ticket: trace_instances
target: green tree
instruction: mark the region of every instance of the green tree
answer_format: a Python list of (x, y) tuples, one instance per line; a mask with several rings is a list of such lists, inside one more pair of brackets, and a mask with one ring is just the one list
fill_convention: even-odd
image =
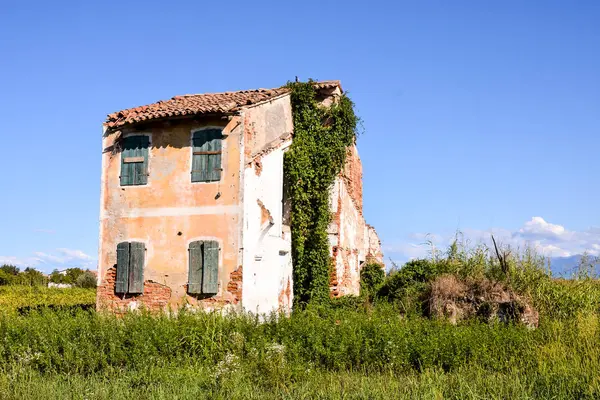
[(32, 286), (41, 285), (46, 285), (48, 279), (41, 272), (33, 268), (28, 267), (24, 271), (20, 273), (18, 277), (18, 281), (20, 284)]
[(13, 265), (7, 264), (5, 264), (0, 267), (0, 270), (10, 275), (16, 276), (18, 275), (20, 271), (19, 268)]
[(56, 269), (51, 273), (50, 278), (50, 282), (56, 283), (69, 284), (76, 284), (77, 280), (85, 271), (80, 268), (69, 268), (63, 271), (59, 271)]
[(56, 269), (54, 269), (50, 275), (49, 277), (49, 281), (56, 284), (65, 283), (65, 275), (64, 275)]
[(75, 284), (78, 278), (83, 274), (84, 274), (84, 270), (80, 268), (69, 268), (66, 270), (66, 274), (65, 276), (66, 278), (64, 283)]
[(15, 279), (15, 276), (6, 272), (5, 270), (0, 269), (0, 286), (10, 285), (14, 283)]
[(86, 288), (96, 288), (96, 285), (97, 281), (96, 277), (91, 271), (87, 270), (77, 277), (75, 284), (77, 287)]

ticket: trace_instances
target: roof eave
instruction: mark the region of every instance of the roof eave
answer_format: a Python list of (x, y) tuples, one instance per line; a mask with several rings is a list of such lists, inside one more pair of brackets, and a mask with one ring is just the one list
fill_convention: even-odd
[(235, 108), (237, 109), (225, 112), (198, 113), (174, 116), (170, 116), (148, 119), (140, 121), (121, 123), (111, 125), (109, 122), (104, 122), (103, 125), (106, 129), (106, 135), (110, 134), (120, 130), (128, 130), (134, 128), (167, 121), (179, 121), (205, 118), (226, 117), (239, 115), (240, 108)]

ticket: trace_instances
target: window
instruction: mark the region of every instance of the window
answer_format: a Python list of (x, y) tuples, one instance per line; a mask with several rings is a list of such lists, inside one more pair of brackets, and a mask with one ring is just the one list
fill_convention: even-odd
[(219, 181), (221, 177), (222, 130), (217, 128), (212, 129), (205, 129), (200, 131), (194, 132), (192, 140), (193, 144), (192, 166), (191, 177), (191, 182), (206, 182)]
[(218, 290), (218, 274), (219, 244), (215, 241), (195, 241), (189, 244), (189, 262), (188, 285), (188, 294), (216, 294)]
[(140, 242), (122, 242), (117, 245), (117, 270), (115, 288), (115, 292), (125, 294), (130, 293), (134, 294), (143, 293), (143, 274), (145, 254), (145, 244)]
[(143, 185), (147, 184), (148, 170), (148, 158), (149, 136), (145, 135), (126, 136), (122, 141), (121, 168), (120, 183), (122, 186), (137, 185)]

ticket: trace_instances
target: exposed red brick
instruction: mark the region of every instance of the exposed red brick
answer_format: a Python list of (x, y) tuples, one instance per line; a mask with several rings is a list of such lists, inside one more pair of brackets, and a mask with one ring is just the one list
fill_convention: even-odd
[(97, 308), (100, 310), (109, 310), (118, 313), (127, 312), (131, 303), (134, 302), (139, 302), (139, 308), (143, 308), (152, 311), (160, 311), (166, 309), (171, 297), (171, 290), (168, 286), (149, 280), (144, 281), (144, 290), (142, 294), (127, 294), (119, 295), (115, 293), (116, 267), (111, 267), (106, 272), (103, 281), (97, 289)]
[(291, 303), (291, 293), (292, 295), (291, 281), (288, 276), (286, 287), (281, 290), (278, 297), (278, 301), (279, 309), (280, 311), (284, 311), (287, 307), (290, 307)]
[(332, 265), (330, 275), (330, 297), (338, 297), (340, 294), (339, 290), (340, 278), (337, 273), (337, 268), (336, 261), (339, 253), (340, 247), (340, 238), (339, 233), (341, 229), (341, 222), (342, 200), (341, 196), (338, 196), (337, 203), (337, 211), (333, 213), (331, 223), (337, 226), (338, 232), (337, 245), (332, 246), (332, 254), (331, 263)]
[(233, 294), (233, 304), (237, 304), (241, 301), (242, 297), (242, 289), (243, 269), (240, 265), (236, 270), (230, 273), (230, 280), (227, 286), (227, 291)]
[(356, 207), (361, 215), (363, 210), (362, 177), (362, 164), (355, 145), (348, 148), (346, 160), (344, 168), (341, 173), (341, 175), (347, 186), (348, 192)]

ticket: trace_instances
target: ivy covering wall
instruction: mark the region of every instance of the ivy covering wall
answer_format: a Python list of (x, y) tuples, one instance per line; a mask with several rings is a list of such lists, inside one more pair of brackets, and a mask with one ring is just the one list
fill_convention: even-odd
[(294, 292), (294, 307), (300, 307), (315, 302), (321, 303), (329, 299), (329, 277), (332, 266), (327, 231), (332, 216), (329, 205), (329, 194), (335, 179), (341, 171), (345, 162), (348, 147), (355, 143), (358, 119), (355, 114), (353, 102), (344, 94), (336, 98), (335, 102), (329, 106), (322, 105), (318, 98), (318, 92), (311, 80), (307, 82), (294, 82), (287, 85), (290, 89), (294, 128), (294, 138), (290, 149), (285, 156), (285, 171), (291, 202), (291, 225)]

